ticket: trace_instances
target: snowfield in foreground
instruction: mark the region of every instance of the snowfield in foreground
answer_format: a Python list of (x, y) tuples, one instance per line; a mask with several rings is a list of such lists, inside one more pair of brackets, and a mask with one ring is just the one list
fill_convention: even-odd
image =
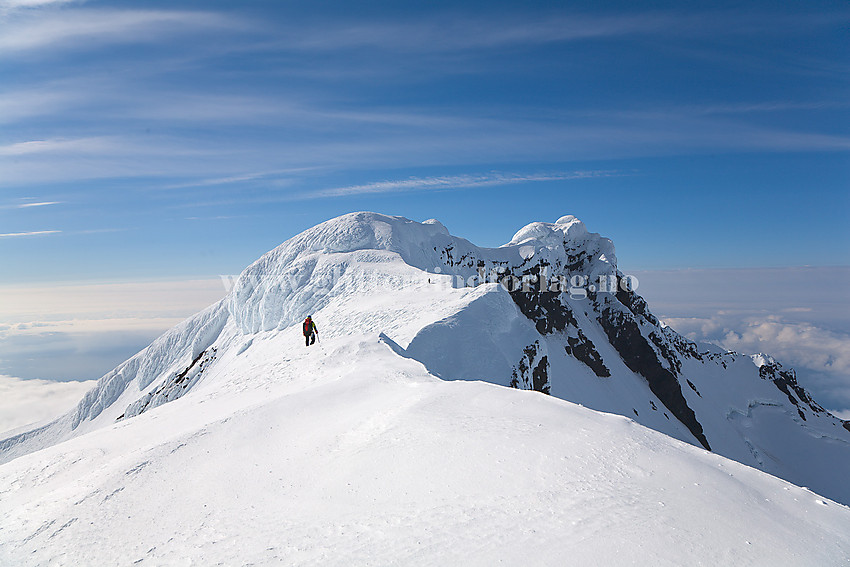
[(218, 366), (227, 370), (178, 401), (0, 466), (2, 565), (231, 565), (254, 564), (347, 565), (494, 565), (635, 564), (838, 565), (850, 559), (850, 509), (771, 476), (648, 429), (624, 417), (604, 414), (535, 392), (518, 391), (481, 382), (445, 382), (430, 376), (419, 363), (398, 356), (380, 340), (327, 339), (319, 348), (304, 349), (296, 327), (258, 335), (249, 349)]
[[(525, 226), (505, 247), (484, 250), (453, 236), (440, 224), (360, 212), (326, 222), (287, 241), (247, 268), (226, 298), (175, 327), (101, 379), (73, 411), (47, 425), (0, 440), (0, 565), (540, 565), (587, 564), (690, 565), (847, 565), (850, 561), (850, 508), (833, 500), (850, 501), (850, 425), (822, 409), (797, 381), (795, 373), (767, 356), (752, 357), (693, 343), (660, 324), (637, 293), (626, 290), (574, 298), (566, 291), (509, 291), (494, 281), (465, 285), (483, 271), (527, 279), (582, 273), (597, 282), (619, 277), (612, 244), (572, 217)], [(300, 330), (307, 313), (318, 323), (322, 341), (306, 349)], [(767, 472), (815, 489), (800, 488)]]

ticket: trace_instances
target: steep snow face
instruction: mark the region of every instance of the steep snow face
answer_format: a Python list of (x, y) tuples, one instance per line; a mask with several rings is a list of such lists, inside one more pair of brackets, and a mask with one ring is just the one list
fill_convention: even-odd
[(418, 266), (434, 263), (429, 253), (431, 242), (447, 243), (453, 240), (443, 226), (435, 221), (425, 224), (401, 218), (369, 213), (353, 213), (320, 224), (292, 238), (262, 257), (243, 272), (237, 280), (228, 300), (228, 308), (234, 320), (243, 332), (250, 333), (288, 327), (308, 314), (322, 308), (332, 296), (335, 287), (353, 265), (373, 263), (377, 269), (397, 260), (409, 265)]
[(172, 329), (143, 351), (105, 376), (73, 411), (53, 424), (0, 441), (0, 462), (118, 422), (123, 423), (200, 391), (233, 388), (233, 376), (226, 368), (251, 354), (257, 344), (271, 339), (283, 353), (290, 342), (303, 348), (299, 322), (312, 313), (324, 340), (381, 339), (397, 356), (420, 363), (434, 376), (447, 380), (479, 380), (520, 389), (535, 390), (598, 410), (623, 415), (653, 429), (808, 487), (838, 501), (850, 503), (850, 488), (839, 471), (850, 470), (850, 425), (826, 413), (798, 383), (795, 374), (766, 355), (747, 357), (691, 342), (660, 323), (618, 270), (613, 244), (568, 214), (554, 223), (530, 223), (500, 248), (481, 248), (452, 235), (438, 221), (419, 222), (373, 213), (352, 213), (326, 222), (293, 237), (246, 268), (225, 300)]

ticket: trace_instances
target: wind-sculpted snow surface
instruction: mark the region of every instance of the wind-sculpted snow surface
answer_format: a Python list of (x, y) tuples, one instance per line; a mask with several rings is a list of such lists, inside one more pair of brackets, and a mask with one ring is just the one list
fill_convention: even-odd
[[(458, 531), (480, 520), (494, 529), (543, 522), (570, 531), (569, 513), (584, 497), (575, 484), (619, 474), (625, 464), (615, 454), (637, 455), (643, 446), (659, 448), (669, 463), (623, 474), (624, 486), (644, 474), (659, 474), (650, 497), (609, 505), (634, 520), (659, 516), (674, 524), (694, 520), (684, 516), (688, 498), (721, 498), (713, 513), (755, 520), (778, 513), (816, 518), (811, 526), (845, 522), (844, 509), (826, 501), (824, 516), (786, 499), (775, 508), (752, 499), (737, 503), (715, 492), (736, 491), (720, 480), (704, 493), (681, 487), (700, 484), (708, 469), (696, 464), (670, 488), (680, 500), (674, 509), (662, 510), (652, 503), (679, 458), (718, 466), (725, 461), (657, 435), (623, 443), (604, 428), (625, 422), (603, 419), (587, 435), (570, 418), (598, 413), (542, 398), (543, 393), (596, 410), (620, 415), (672, 437), (765, 471), (843, 503), (849, 503), (850, 430), (811, 399), (793, 372), (766, 356), (750, 357), (691, 342), (660, 323), (618, 268), (613, 244), (571, 216), (522, 228), (501, 248), (481, 248), (451, 235), (437, 220), (423, 223), (372, 213), (354, 213), (330, 220), (291, 238), (244, 270), (225, 299), (174, 328), (104, 377), (73, 411), (48, 426), (0, 441), (6, 494), (36, 495), (60, 516), (64, 501), (54, 493), (33, 492), (43, 474), (63, 478), (43, 461), (56, 456), (57, 462), (94, 461), (104, 454), (110, 473), (84, 482), (98, 487), (85, 501), (133, 505), (145, 500), (144, 488), (132, 489), (121, 478), (155, 478), (170, 490), (181, 466), (204, 477), (203, 466), (232, 468), (233, 483), (254, 483), (258, 474), (280, 490), (279, 503), (296, 502), (298, 493), (286, 480), (294, 464), (282, 456), (256, 462), (257, 471), (230, 462), (229, 448), (298, 455), (308, 469), (328, 465), (340, 471), (325, 480), (347, 504), (366, 505), (336, 485), (373, 473), (364, 465), (348, 469), (348, 442), (385, 464), (396, 443), (410, 453), (428, 430), (441, 438), (457, 431), (457, 451), (466, 450), (477, 434), (501, 419), (501, 408), (522, 399), (523, 412), (505, 415), (509, 431), (481, 463), (471, 464), (459, 453), (446, 455), (439, 477), (446, 480), (484, 474), (497, 492), (508, 486), (493, 478), (503, 466), (505, 483), (519, 473), (515, 459), (555, 459), (527, 474), (541, 473), (552, 486), (525, 485), (505, 502), (517, 508), (495, 521), (498, 500), (473, 500), (443, 510)], [(24, 524), (5, 540), (52, 550), (67, 537), (93, 537), (77, 515), (54, 525), (46, 514), (21, 503), (14, 516)], [(514, 454), (536, 429), (527, 420), (536, 410), (552, 416), (551, 431), (570, 439), (569, 451), (604, 450), (602, 460), (564, 461), (548, 435), (532, 453)], [(322, 391), (330, 407), (360, 400), (348, 418), (353, 437), (310, 414), (323, 415)], [(263, 423), (318, 435), (323, 445), (307, 452), (297, 439), (258, 435)], [(305, 350), (299, 324), (308, 313), (317, 321), (321, 341)], [(719, 526), (726, 555), (707, 554), (723, 564), (740, 552), (735, 534)], [(316, 546), (328, 532), (291, 530), (297, 548)], [(182, 518), (186, 541), (199, 536), (188, 523), (224, 521), (198, 512)], [(394, 487), (435, 482), (404, 468)], [(488, 411), (473, 411), (471, 397), (497, 391)], [(531, 518), (521, 513), (523, 497), (552, 514)], [(351, 388), (359, 384), (372, 394), (385, 387), (394, 394), (371, 402)], [(761, 541), (778, 541), (796, 553), (814, 540), (793, 543), (759, 532)], [(846, 553), (846, 531), (829, 545), (829, 553)], [(321, 500), (321, 482), (303, 503), (303, 512)], [(212, 428), (221, 434), (218, 450), (201, 441)], [(451, 542), (447, 532), (433, 540), (432, 557)], [(482, 381), (506, 387), (449, 385), (442, 381)], [(310, 390), (310, 403), (302, 408), (291, 395)], [(652, 546), (648, 556), (684, 558)], [(763, 488), (765, 476), (735, 474)], [(446, 418), (431, 410), (424, 422), (419, 408), (446, 408)], [(247, 514), (244, 502), (230, 502), (233, 514)], [(353, 513), (339, 527), (344, 531), (361, 520)], [(455, 484), (443, 497), (458, 499), (463, 487)], [(696, 538), (696, 523), (687, 546), (704, 552)], [(401, 524), (405, 511), (381, 509)], [(444, 513), (433, 509), (429, 520), (443, 525)], [(426, 382), (435, 398), (416, 395)], [(400, 412), (392, 419), (379, 417), (392, 406)], [(277, 550), (278, 557), (299, 557), (298, 552)], [(601, 510), (591, 526), (606, 526)], [(377, 530), (377, 514), (362, 525)], [(154, 563), (177, 558), (153, 553)], [(579, 463), (586, 476), (568, 476)], [(171, 460), (171, 450), (192, 458)], [(774, 499), (776, 488), (756, 493)], [(406, 537), (390, 525), (384, 533)], [(552, 555), (561, 545), (547, 539)], [(159, 540), (160, 550), (179, 551)], [(139, 453), (151, 452), (152, 458), (138, 461)], [(494, 548), (510, 547), (506, 536)], [(540, 495), (551, 489), (552, 503)], [(26, 518), (44, 518), (38, 526)], [(221, 554), (227, 564), (236, 556)]]
[(802, 488), (643, 427), (624, 417), (600, 413), (536, 392), (512, 390), (485, 383), (437, 380), (418, 362), (399, 356), (379, 338), (335, 337), (308, 349), (287, 331), (239, 338), (208, 370), (217, 388), (199, 386), (190, 394), (145, 413), (0, 466), (0, 565), (421, 565), (734, 565), (839, 565), (850, 559), (850, 510)]

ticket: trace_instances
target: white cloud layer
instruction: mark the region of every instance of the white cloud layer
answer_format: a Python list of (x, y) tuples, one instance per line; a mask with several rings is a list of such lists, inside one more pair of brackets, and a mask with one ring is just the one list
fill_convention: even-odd
[(850, 410), (830, 410), (832, 414), (841, 419), (848, 421), (850, 421)]
[(845, 375), (850, 379), (850, 334), (831, 331), (805, 322), (792, 322), (778, 315), (771, 315), (760, 317), (744, 316), (734, 313), (720, 313), (708, 318), (686, 318), (666, 317), (665, 322), (678, 331), (695, 340), (708, 340), (730, 350), (748, 354), (764, 352), (780, 361), (798, 368)]
[(0, 374), (0, 437), (12, 430), (25, 426), (46, 421), (58, 417), (75, 406), (84, 394), (95, 385), (95, 381), (75, 382), (58, 382), (46, 380), (25, 380)]
[(0, 372), (29, 380), (34, 378), (64, 380), (98, 378), (146, 346), (163, 332), (224, 296), (225, 288), (220, 278), (206, 280), (133, 282), (38, 286), (1, 286), (0, 292)]
[(637, 272), (641, 286), (639, 291), (647, 300), (652, 311), (674, 329), (693, 340), (710, 342), (744, 354), (765, 353), (797, 371), (799, 380), (823, 406), (840, 411), (850, 409), (850, 309), (845, 286), (837, 284), (850, 280), (850, 268), (845, 267), (714, 270), (685, 270)]
[(130, 321), (161, 320), (156, 326), (160, 328), (175, 318), (185, 318), (212, 304), (223, 296), (226, 290), (220, 278), (177, 281), (167, 281), (88, 283), (58, 285), (0, 286), (0, 295), (5, 299), (0, 305), (0, 321), (8, 325), (38, 322), (57, 325), (63, 322), (81, 324), (100, 322), (105, 326), (108, 321), (123, 320)]
[(789, 360), (794, 360), (805, 367), (846, 374), (850, 377), (850, 335), (831, 332), (806, 323), (790, 323), (778, 317), (771, 317), (766, 320), (749, 321), (746, 326), (739, 330), (728, 330), (723, 339), (723, 344), (736, 351), (751, 352), (758, 352), (766, 346), (773, 349), (777, 357)]

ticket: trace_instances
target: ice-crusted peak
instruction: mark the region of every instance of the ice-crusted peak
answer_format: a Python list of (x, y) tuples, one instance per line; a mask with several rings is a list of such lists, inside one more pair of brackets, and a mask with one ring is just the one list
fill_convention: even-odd
[[(278, 273), (300, 258), (317, 254), (347, 253), (364, 250), (382, 250), (397, 253), (408, 265), (429, 271), (446, 262), (439, 255), (440, 249), (451, 248), (455, 253), (455, 257), (466, 254), (481, 259), (493, 258), (502, 261), (511, 259), (511, 251), (504, 249), (529, 246), (549, 248), (557, 253), (562, 248), (571, 254), (583, 248), (590, 255), (597, 256), (610, 265), (616, 265), (613, 243), (597, 233), (589, 233), (583, 222), (571, 215), (562, 216), (556, 223), (533, 222), (520, 229), (509, 242), (498, 249), (479, 248), (463, 238), (452, 236), (444, 225), (434, 218), (420, 223), (403, 217), (369, 212), (354, 212), (334, 218), (313, 227), (293, 237), (262, 257), (246, 269), (243, 275), (255, 275), (259, 271), (265, 274)], [(520, 253), (522, 259), (530, 256)]]
[(439, 227), (444, 233), (448, 235), (449, 233), (448, 229), (439, 221), (436, 219), (430, 219), (424, 220), (422, 224), (427, 225), (433, 225)]
[[(592, 278), (603, 274), (614, 275), (617, 263), (613, 242), (597, 233), (589, 232), (584, 223), (572, 215), (566, 215), (559, 218), (555, 223), (533, 222), (516, 232), (510, 242), (502, 246), (502, 248), (519, 248), (523, 258), (529, 258), (534, 255), (550, 261), (561, 259), (563, 264), (570, 272), (577, 271)], [(528, 252), (534, 249), (534, 254)]]
[[(245, 333), (281, 328), (320, 308), (325, 300), (335, 293), (346, 293), (342, 288), (333, 289), (353, 264), (369, 267), (356, 273), (376, 275), (394, 261), (399, 269), (411, 269), (450, 277), (464, 282), (484, 271), (500, 270), (521, 277), (537, 265), (545, 265), (553, 276), (579, 274), (594, 280), (600, 275), (612, 275), (617, 271), (613, 242), (595, 233), (589, 233), (584, 224), (573, 216), (563, 216), (555, 223), (531, 223), (518, 232), (510, 243), (498, 248), (482, 248), (452, 234), (438, 221), (431, 219), (421, 223), (402, 217), (369, 212), (356, 212), (337, 217), (311, 228), (288, 240), (247, 268), (237, 280), (229, 298), (229, 310)], [(345, 285), (353, 285), (349, 278), (343, 281)]]
[(575, 222), (582, 222), (573, 215), (566, 215), (561, 217), (556, 221), (555, 225), (566, 225), (571, 224)]
[(267, 269), (275, 267), (285, 267), (300, 256), (317, 253), (343, 253), (361, 250), (388, 250), (405, 256), (433, 240), (443, 240), (450, 237), (448, 231), (441, 223), (432, 219), (423, 223), (416, 222), (400, 216), (392, 216), (369, 212), (354, 212), (331, 219), (313, 227), (293, 237), (262, 257), (245, 271), (248, 272), (255, 268), (260, 267)]
[(764, 353), (757, 353), (749, 356), (753, 362), (755, 366), (760, 368), (766, 365), (772, 365), (776, 364), (776, 359), (773, 357)]
[(584, 223), (572, 215), (567, 215), (560, 218), (555, 223), (533, 222), (520, 229), (506, 246), (513, 246), (526, 244), (530, 241), (535, 240), (545, 245), (563, 245), (569, 242), (575, 242), (592, 238), (602, 238), (597, 234), (588, 232)]
[(472, 250), (474, 246), (467, 241), (452, 236), (442, 224), (434, 220), (421, 223), (402, 217), (369, 212), (356, 212), (343, 215), (317, 225), (291, 238), (250, 265), (238, 278), (228, 299), (228, 310), (245, 333), (284, 327), (320, 308), (335, 293), (344, 293), (342, 286), (363, 286), (344, 277), (355, 264), (369, 264), (369, 270), (354, 271), (367, 280), (371, 271), (373, 275), (393, 260), (429, 272), (442, 265), (437, 250), (458, 249)]

